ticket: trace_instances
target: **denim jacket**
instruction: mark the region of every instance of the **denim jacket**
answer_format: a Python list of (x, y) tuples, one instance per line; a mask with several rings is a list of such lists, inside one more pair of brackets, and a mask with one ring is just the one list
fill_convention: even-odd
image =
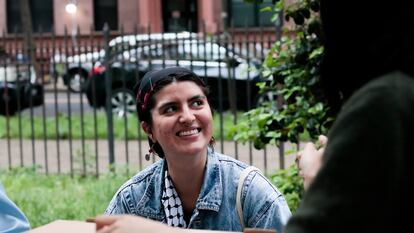
[[(220, 154), (209, 149), (203, 184), (194, 210), (187, 227), (194, 229), (203, 229), (233, 231), (242, 231), (242, 227), (238, 215), (236, 205), (236, 195), (239, 177), (242, 170), (248, 166), (241, 162), (230, 157)], [(164, 172), (165, 160), (160, 160), (145, 169), (137, 174), (119, 188), (105, 212), (107, 214), (132, 214), (148, 218), (166, 223), (165, 214), (161, 200), (164, 184)], [(243, 185), (241, 201), (243, 210), (245, 227), (256, 228), (276, 229), (279, 233), (282, 229), (291, 215), (290, 210), (282, 194), (261, 174), (256, 171), (252, 171), (248, 176)]]

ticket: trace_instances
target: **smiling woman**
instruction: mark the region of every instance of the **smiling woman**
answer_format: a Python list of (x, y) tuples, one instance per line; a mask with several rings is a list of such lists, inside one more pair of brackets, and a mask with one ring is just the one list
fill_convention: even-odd
[(291, 213), (282, 194), (261, 174), (257, 171), (251, 172), (244, 182), (242, 193), (243, 223), (239, 220), (236, 207), (236, 193), (240, 175), (247, 165), (230, 157), (214, 152), (213, 123), (212, 111), (208, 99), (208, 89), (203, 80), (190, 70), (178, 67), (173, 67), (157, 71), (148, 72), (141, 80), (137, 87), (137, 108), (141, 126), (148, 136), (149, 143), (151, 148), (149, 154), (158, 154), (162, 159), (137, 174), (124, 184), (117, 192), (106, 210), (106, 214), (131, 214), (157, 220), (176, 227), (232, 231), (242, 231), (243, 227), (275, 229), (280, 233)]

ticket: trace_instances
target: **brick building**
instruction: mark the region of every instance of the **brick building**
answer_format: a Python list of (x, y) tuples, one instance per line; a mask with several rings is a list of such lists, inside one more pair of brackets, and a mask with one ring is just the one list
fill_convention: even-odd
[[(275, 25), (270, 20), (272, 12), (260, 12), (260, 8), (271, 5), (273, 0), (265, 0), (260, 4), (256, 3), (252, 4), (246, 3), (242, 0), (29, 0), (31, 5), (32, 23), (34, 33), (50, 33), (53, 27), (57, 36), (64, 35), (66, 26), (69, 33), (79, 27), (79, 34), (83, 35), (102, 31), (104, 23), (108, 23), (112, 32), (132, 33), (136, 31), (155, 32), (171, 32), (184, 30), (198, 32), (219, 33), (230, 27), (242, 31), (246, 28), (263, 28), (274, 33)], [(22, 32), (19, 1), (13, 0), (0, 0), (0, 31), (8, 35)], [(64, 8), (71, 3), (76, 4), (76, 12), (71, 14)]]
[[(255, 42), (263, 41), (262, 46), (269, 48), (272, 41), (278, 38), (275, 23), (271, 22), (272, 13), (259, 11), (263, 7), (271, 5), (274, 0), (263, 0), (263, 3), (246, 3), (242, 0), (27, 0), (30, 4), (32, 28), (32, 39), (23, 36), (20, 0), (0, 0), (0, 48), (12, 56), (16, 57), (22, 54), (26, 57), (34, 58), (31, 63), (37, 62), (38, 72), (45, 75), (49, 74), (51, 58), (58, 54), (71, 55), (99, 50), (105, 46), (103, 28), (106, 22), (109, 26), (110, 32), (108, 37), (113, 38), (120, 35), (140, 33), (176, 32), (184, 31), (201, 32), (218, 35), (227, 32), (233, 39), (233, 43), (237, 43), (238, 40), (253, 41), (250, 46), (254, 46)], [(70, 13), (67, 8), (69, 3), (76, 7), (76, 12)], [(35, 45), (29, 45), (29, 41), (33, 41)]]

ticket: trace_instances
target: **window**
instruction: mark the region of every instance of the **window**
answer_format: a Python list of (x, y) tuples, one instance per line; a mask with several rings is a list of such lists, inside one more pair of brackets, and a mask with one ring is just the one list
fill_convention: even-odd
[(273, 5), (271, 0), (265, 0), (261, 3), (248, 3), (243, 0), (229, 0), (229, 26), (238, 27), (251, 27), (270, 26), (274, 26), (274, 22), (271, 22), (272, 12), (268, 11), (261, 11), (262, 8)]
[[(29, 0), (32, 25), (33, 32), (51, 32), (53, 24), (53, 0)], [(22, 31), (21, 10), (20, 1), (12, 0), (7, 0), (6, 4), (7, 20), (7, 29), (8, 33), (21, 33)]]
[(105, 23), (107, 23), (109, 27), (110, 30), (118, 30), (118, 17), (117, 0), (94, 0), (94, 27), (96, 31), (101, 31), (103, 28)]
[(163, 16), (163, 23), (165, 32), (170, 32), (189, 31), (196, 32), (198, 27), (197, 14), (196, 10), (197, 8), (197, 0), (163, 0), (162, 4)]

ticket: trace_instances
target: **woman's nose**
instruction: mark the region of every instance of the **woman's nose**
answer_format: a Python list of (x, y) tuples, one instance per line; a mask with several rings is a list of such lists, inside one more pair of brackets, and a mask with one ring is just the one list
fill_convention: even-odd
[(181, 123), (191, 123), (195, 120), (195, 116), (193, 112), (190, 108), (186, 106), (187, 107), (183, 107), (181, 114), (180, 119), (179, 119)]

